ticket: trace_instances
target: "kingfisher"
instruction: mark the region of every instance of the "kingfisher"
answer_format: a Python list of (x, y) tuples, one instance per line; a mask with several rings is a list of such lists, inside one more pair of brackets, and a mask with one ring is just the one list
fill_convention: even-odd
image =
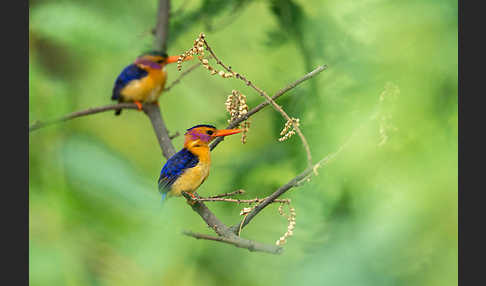
[(209, 143), (217, 137), (235, 134), (242, 131), (239, 129), (218, 129), (211, 125), (196, 125), (186, 131), (185, 136), (185, 140), (183, 148), (178, 152), (167, 160), (161, 171), (158, 181), (158, 188), (162, 195), (162, 201), (168, 196), (181, 196), (183, 191), (195, 198), (194, 192), (205, 180), (208, 176), (211, 162)]
[[(131, 64), (124, 68), (117, 78), (114, 85), (111, 99), (120, 102), (133, 102), (137, 105), (138, 110), (142, 110), (142, 103), (148, 102), (151, 103), (157, 103), (166, 83), (167, 75), (165, 67), (167, 64), (174, 63), (178, 61), (179, 56), (168, 56), (165, 52), (151, 51), (141, 55)], [(114, 115), (119, 115), (122, 109), (117, 109)], [(183, 59), (185, 61), (193, 58), (190, 56)]]

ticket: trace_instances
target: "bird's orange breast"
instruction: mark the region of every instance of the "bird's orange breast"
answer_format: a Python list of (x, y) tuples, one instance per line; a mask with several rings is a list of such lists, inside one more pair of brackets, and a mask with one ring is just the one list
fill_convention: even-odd
[(204, 181), (208, 177), (211, 163), (209, 147), (205, 146), (204, 147), (194, 148), (190, 150), (192, 153), (198, 157), (199, 161), (195, 167), (189, 168), (177, 179), (171, 187), (171, 189), (169, 192), (169, 196), (180, 196), (182, 191), (191, 193), (195, 191)]
[(143, 78), (136, 80), (132, 81), (124, 87), (121, 91), (124, 100), (129, 101), (149, 102), (153, 102), (157, 101), (165, 85), (167, 72), (166, 74), (165, 68), (159, 69), (154, 69), (150, 68), (145, 70), (148, 70), (148, 75)]

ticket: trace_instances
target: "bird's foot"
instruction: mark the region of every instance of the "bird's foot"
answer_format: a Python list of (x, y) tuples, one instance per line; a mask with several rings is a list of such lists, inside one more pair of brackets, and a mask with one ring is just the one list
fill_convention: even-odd
[(160, 107), (159, 103), (160, 102), (156, 101), (153, 103), (158, 106), (159, 107)]
[(141, 102), (137, 101), (134, 101), (135, 105), (136, 104), (139, 111), (143, 110), (143, 108)]
[(197, 199), (200, 197), (198, 195), (197, 197), (193, 194), (188, 192), (184, 192), (184, 191), (180, 193), (187, 199), (187, 203), (192, 206), (197, 203)]

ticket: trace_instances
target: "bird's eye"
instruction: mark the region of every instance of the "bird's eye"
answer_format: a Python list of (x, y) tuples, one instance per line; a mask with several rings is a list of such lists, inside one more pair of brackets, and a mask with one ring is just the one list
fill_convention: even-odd
[(206, 132), (208, 135), (212, 135), (214, 132), (212, 130), (208, 130)]
[(164, 62), (164, 60), (162, 58), (161, 60), (157, 60), (157, 64), (158, 62), (159, 64)]

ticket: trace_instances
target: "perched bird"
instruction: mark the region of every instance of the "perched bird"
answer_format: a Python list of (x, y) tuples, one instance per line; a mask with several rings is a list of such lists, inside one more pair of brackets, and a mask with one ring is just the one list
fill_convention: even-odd
[(211, 164), (209, 144), (215, 138), (221, 136), (225, 136), (241, 132), (241, 129), (225, 129), (219, 130), (211, 125), (197, 125), (187, 130), (185, 137), (184, 147), (177, 153), (170, 158), (168, 160), (162, 168), (158, 182), (158, 186), (159, 190), (162, 194), (163, 201), (167, 195), (172, 196), (180, 196), (181, 192), (185, 192), (194, 197), (193, 192), (202, 184), (209, 174), (210, 164)]
[[(111, 99), (120, 102), (133, 102), (137, 105), (139, 110), (142, 110), (142, 103), (147, 102), (156, 102), (161, 94), (166, 82), (167, 74), (164, 67), (168, 64), (178, 62), (178, 56), (167, 56), (167, 54), (155, 51), (151, 51), (140, 56), (131, 64), (124, 68), (117, 78), (114, 85)], [(121, 109), (115, 111), (116, 116), (121, 113)], [(193, 58), (187, 56), (184, 61)]]

